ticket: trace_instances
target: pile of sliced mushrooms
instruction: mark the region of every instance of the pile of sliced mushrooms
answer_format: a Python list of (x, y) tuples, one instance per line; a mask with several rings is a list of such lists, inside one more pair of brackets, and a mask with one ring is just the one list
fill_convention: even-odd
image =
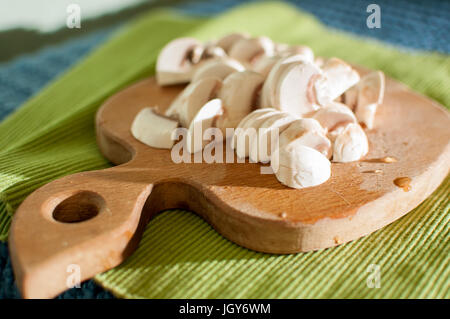
[[(350, 162), (359, 160), (368, 153), (368, 139), (362, 126), (368, 129), (373, 128), (377, 106), (382, 103), (384, 92), (384, 74), (377, 70), (362, 77), (347, 63), (337, 58), (315, 58), (312, 50), (306, 46), (279, 44), (266, 37), (253, 37), (240, 33), (233, 33), (204, 44), (193, 38), (178, 38), (167, 44), (160, 53), (157, 61), (156, 76), (158, 84), (162, 86), (189, 83), (173, 102), (164, 114), (159, 114), (156, 108), (144, 108), (135, 118), (131, 130), (135, 138), (152, 147), (170, 149), (174, 144), (171, 133), (179, 126), (190, 128), (200, 121), (203, 128), (216, 127), (223, 132), (225, 138), (230, 139), (238, 157), (243, 158), (247, 157), (254, 162), (271, 163), (272, 167), (278, 167), (275, 173), (278, 180), (288, 187), (301, 188), (318, 185), (329, 179), (331, 172), (331, 162)], [(269, 134), (274, 129), (278, 130), (279, 138), (276, 147), (268, 144), (267, 155), (261, 155), (257, 148), (263, 140), (261, 134)], [(239, 143), (240, 137), (249, 127), (257, 130), (257, 135), (243, 143)], [(188, 143), (188, 150), (191, 154), (202, 150), (205, 144), (195, 146)], [(226, 135), (226, 128), (235, 128), (233, 135)]]

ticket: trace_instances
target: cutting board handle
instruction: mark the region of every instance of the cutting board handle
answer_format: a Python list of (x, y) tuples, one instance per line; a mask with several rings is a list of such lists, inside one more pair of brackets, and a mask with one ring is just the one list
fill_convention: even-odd
[(101, 170), (79, 173), (56, 180), (40, 188), (30, 195), (20, 206), (14, 216), (10, 231), (9, 241), (12, 263), (15, 270), (17, 284), (24, 298), (47, 298), (52, 297), (72, 286), (99, 273), (112, 268), (119, 264), (134, 251), (140, 236), (139, 228), (142, 209), (153, 187), (150, 176), (144, 177), (134, 169), (124, 165)]

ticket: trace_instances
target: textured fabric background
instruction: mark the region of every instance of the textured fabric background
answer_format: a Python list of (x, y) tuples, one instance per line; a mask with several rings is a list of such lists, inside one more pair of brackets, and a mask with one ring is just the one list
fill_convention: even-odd
[[(106, 31), (99, 32), (83, 39), (71, 42), (65, 47), (53, 48), (42, 53), (34, 57), (25, 58), (5, 66), (0, 69), (0, 83), (2, 87), (0, 94), (4, 94), (0, 98), (0, 103), (5, 103), (6, 109), (2, 106), (1, 110), (6, 113), (12, 109), (29, 96), (34, 93), (56, 74), (79, 58), (79, 56), (90, 50), (95, 44), (104, 39), (110, 34), (110, 30), (104, 30)], [(142, 247), (146, 246), (152, 249), (158, 249), (158, 247), (151, 246), (152, 242), (151, 239), (158, 234), (161, 236), (162, 232), (154, 232), (154, 227), (164, 229), (164, 225), (168, 226), (169, 225), (176, 226), (178, 230), (185, 235), (189, 235), (184, 230), (188, 226), (195, 230), (195, 234), (210, 233), (210, 237), (213, 247), (217, 241), (217, 240), (226, 242), (226, 244), (220, 243), (221, 246), (228, 247), (230, 244), (232, 248), (224, 248), (225, 253), (229, 249), (236, 249), (236, 246), (225, 240), (216, 234), (211, 232), (211, 228), (197, 218), (187, 214), (182, 214), (182, 216), (178, 216), (181, 212), (174, 212), (170, 213), (180, 219), (178, 223), (171, 224), (171, 219), (167, 219), (161, 227), (161, 219), (166, 215), (162, 215), (153, 221), (149, 226), (143, 241)], [(166, 285), (170, 286), (162, 292), (158, 290), (151, 292), (148, 287), (144, 286), (144, 290), (136, 294), (136, 290), (123, 286), (124, 282), (120, 280), (120, 276), (116, 274), (123, 274), (124, 270), (125, 269), (121, 268), (116, 272), (111, 272), (99, 277), (98, 280), (102, 280), (105, 285), (113, 285), (122, 284), (122, 287), (116, 286), (115, 288), (117, 293), (130, 296), (156, 296), (177, 297), (176, 293), (171, 294), (170, 285), (177, 285), (177, 281), (171, 283), (166, 281)], [(237, 296), (258, 296), (258, 290), (261, 296), (260, 288), (256, 287), (247, 281), (242, 281), (247, 289), (239, 290), (239, 286), (234, 288), (234, 290), (223, 288), (230, 279), (226, 276), (221, 275), (220, 278), (228, 278), (224, 281), (221, 281), (219, 289), (214, 290), (214, 292), (202, 290), (203, 289), (190, 289), (187, 293), (178, 297), (187, 297), (191, 296), (196, 297), (215, 296), (224, 297), (229, 296), (233, 297), (233, 293), (235, 294), (240, 291)], [(0, 283), (1, 287), (0, 292), (1, 296), (7, 296), (12, 297), (17, 296), (17, 292), (11, 291), (11, 273), (8, 260), (6, 257), (6, 248), (3, 244), (1, 248), (0, 268), (2, 271), (2, 279), (6, 284)], [(437, 87), (429, 85), (431, 83), (423, 83), (419, 78), (409, 77), (410, 85), (422, 88), (425, 92), (444, 103), (448, 103), (448, 86), (444, 87), (439, 83), (435, 82)], [(168, 256), (164, 255), (157, 257), (161, 259), (150, 260), (150, 265), (143, 266), (143, 259), (147, 259), (142, 256), (146, 256), (145, 250), (140, 249), (136, 254), (136, 258), (134, 261), (136, 268), (142, 271), (142, 268), (149, 272), (158, 273), (158, 267), (161, 267), (161, 260), (167, 260)], [(240, 251), (244, 251), (247, 253), (238, 253), (245, 256), (244, 260), (260, 260), (252, 263), (254, 267), (261, 267), (261, 255), (263, 260), (271, 257), (276, 258), (272, 256), (250, 252), (240, 248), (237, 248)], [(79, 292), (78, 296), (95, 296), (97, 291), (96, 291), (91, 281), (82, 289), (77, 289), (65, 294), (66, 297), (72, 297), (77, 295), (72, 294)], [(204, 266), (204, 263), (199, 263), (198, 259), (190, 260), (182, 255), (182, 260), (175, 259), (173, 263), (180, 266), (187, 271), (193, 266)], [(438, 221), (438, 226), (442, 221), (446, 222), (446, 219), (442, 220), (442, 216), (445, 216), (448, 209), (448, 201), (443, 200), (439, 203), (437, 211), (441, 217)], [(396, 67), (394, 66), (390, 72), (392, 76), (401, 78), (405, 71), (405, 66), (412, 61), (406, 61), (405, 65)], [(431, 57), (430, 60), (422, 61), (425, 63), (424, 67), (435, 67), (437, 62), (443, 60), (439, 57), (435, 58)], [(444, 230), (440, 229), (436, 234), (436, 229), (431, 233), (435, 236), (439, 236), (444, 235), (443, 239), (445, 244), (448, 236), (448, 229), (444, 227)], [(187, 238), (181, 236), (176, 240), (181, 240), (180, 243), (186, 242), (189, 239), (195, 243), (199, 239), (195, 236)], [(448, 79), (448, 63), (444, 63), (441, 77)], [(80, 166), (64, 167), (68, 171), (76, 170), (80, 169), (84, 170), (90, 168), (85, 166), (81, 165)], [(15, 206), (21, 201), (26, 194), (21, 193), (17, 198), (9, 202)], [(339, 293), (339, 290), (334, 287), (319, 290), (325, 293), (334, 292)], [(444, 276), (448, 276), (448, 272), (446, 272), (447, 264), (444, 263), (440, 265), (441, 269), (441, 276), (443, 271)], [(100, 159), (98, 162), (90, 163), (93, 167), (99, 167), (106, 164)], [(93, 148), (86, 149), (88, 153), (94, 153), (95, 157), (99, 155), (94, 151), (95, 145), (89, 145)], [(293, 288), (290, 295), (286, 296), (302, 296), (297, 290)], [(320, 294), (314, 293), (314, 289), (309, 291), (310, 295), (304, 294), (305, 297), (312, 296), (320, 296)], [(42, 183), (45, 183), (49, 177), (53, 178), (47, 174), (42, 174)], [(277, 290), (266, 289), (266, 293), (273, 293), (268, 297), (276, 297), (279, 295), (272, 295)], [(231, 255), (227, 253), (223, 255), (216, 256), (219, 262), (223, 257), (225, 261), (227, 256)], [(197, 282), (199, 278), (186, 276), (187, 283), (191, 280), (197, 280), (190, 283)], [(12, 147), (2, 138), (4, 143), (0, 142), (4, 147), (8, 148)], [(269, 276), (270, 274), (261, 273), (254, 270), (253, 273), (258, 273), (258, 276)], [(279, 276), (272, 276), (272, 280), (279, 285), (281, 283), (276, 281)], [(144, 282), (153, 281), (155, 278), (151, 276), (147, 276), (147, 281), (142, 281)], [(55, 177), (62, 173), (57, 168), (54, 173)], [(179, 247), (180, 245), (176, 241), (169, 247)], [(291, 261), (292, 265), (299, 265), (299, 261)], [(82, 116), (82, 118), (91, 116), (92, 114), (88, 112), (88, 113)], [(319, 48), (319, 51), (326, 52), (327, 48)], [(35, 183), (29, 187), (36, 187), (41, 182)], [(444, 196), (446, 193), (449, 188), (444, 188)], [(264, 266), (270, 264), (270, 262), (264, 262)], [(96, 296), (103, 296), (107, 294), (102, 293)], [(344, 52), (336, 52), (336, 55), (342, 54)], [(160, 283), (159, 287), (165, 287), (165, 285)], [(214, 24), (217, 28), (219, 25), (212, 23), (214, 30)], [(126, 272), (130, 272), (130, 268), (126, 268)], [(126, 283), (133, 285), (131, 280)], [(304, 287), (300, 285), (298, 289), (303, 289)], [(296, 276), (296, 278), (305, 278), (301, 276)], [(427, 289), (424, 293), (431, 293)], [(9, 194), (17, 194), (17, 192), (12, 192)], [(384, 68), (387, 68), (391, 66), (385, 65)], [(431, 279), (425, 276), (421, 276), (427, 279)], [(309, 39), (304, 38), (304, 41), (308, 41)], [(439, 73), (436, 79), (440, 78)], [(232, 268), (237, 268), (235, 264)], [(392, 280), (396, 280), (395, 275)], [(50, 133), (50, 130), (45, 132), (46, 133)], [(203, 248), (207, 250), (208, 246)], [(442, 254), (445, 255), (445, 249)], [(304, 254), (303, 256), (308, 256), (308, 254)], [(327, 284), (324, 281), (322, 285)], [(345, 296), (345, 294), (341, 294), (340, 296)], [(13, 138), (18, 134), (14, 134)], [(28, 148), (25, 152), (29, 152)], [(334, 250), (326, 250), (330, 252)], [(236, 275), (234, 271), (232, 275)], [(444, 281), (444, 284), (449, 282)], [(191, 295), (188, 294), (191, 290)], [(176, 230), (172, 229), (171, 232)], [(250, 28), (255, 26), (249, 26)], [(433, 63), (427, 63), (431, 61)], [(29, 192), (29, 188), (26, 188)], [(186, 269), (182, 267), (188, 267)], [(356, 296), (362, 296), (357, 294)], [(370, 65), (370, 63), (365, 65)], [(16, 81), (11, 81), (12, 79)], [(444, 245), (443, 247), (448, 247)], [(295, 273), (290, 275), (295, 275)]]

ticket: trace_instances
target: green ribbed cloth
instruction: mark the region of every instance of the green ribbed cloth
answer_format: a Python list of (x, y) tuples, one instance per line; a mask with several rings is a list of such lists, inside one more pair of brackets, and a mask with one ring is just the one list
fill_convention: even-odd
[[(96, 146), (94, 127), (94, 115), (100, 104), (109, 96), (130, 83), (153, 74), (156, 57), (162, 46), (175, 37), (192, 36), (204, 40), (217, 37), (232, 31), (246, 31), (255, 35), (266, 35), (279, 42), (307, 44), (312, 47), (317, 55), (338, 57), (373, 69), (379, 69), (448, 107), (450, 103), (450, 59), (446, 55), (408, 52), (325, 28), (314, 18), (285, 4), (264, 2), (237, 8), (213, 19), (188, 18), (170, 11), (159, 11), (144, 15), (128, 26), (107, 43), (30, 100), (0, 125), (0, 236), (6, 241), (12, 214), (23, 199), (36, 188), (52, 180), (71, 173), (107, 167), (108, 163), (100, 154)], [(366, 237), (338, 247), (321, 251), (291, 255), (275, 255), (259, 253), (242, 248), (223, 238), (195, 214), (177, 210), (169, 211), (159, 215), (148, 224), (138, 249), (126, 262), (112, 270), (96, 276), (96, 280), (118, 296), (141, 298), (425, 298), (449, 298), (449, 199), (450, 179), (447, 178), (440, 188), (415, 210), (392, 224)], [(380, 267), (380, 288), (369, 288), (367, 284), (372, 263)]]

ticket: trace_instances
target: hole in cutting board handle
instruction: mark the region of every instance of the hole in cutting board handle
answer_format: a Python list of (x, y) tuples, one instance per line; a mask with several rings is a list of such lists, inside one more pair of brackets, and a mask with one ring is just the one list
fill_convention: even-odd
[(74, 223), (86, 221), (91, 219), (98, 215), (101, 210), (105, 205), (105, 201), (101, 196), (96, 193), (89, 191), (82, 191), (65, 199), (55, 207), (52, 215), (55, 220), (64, 223)]

